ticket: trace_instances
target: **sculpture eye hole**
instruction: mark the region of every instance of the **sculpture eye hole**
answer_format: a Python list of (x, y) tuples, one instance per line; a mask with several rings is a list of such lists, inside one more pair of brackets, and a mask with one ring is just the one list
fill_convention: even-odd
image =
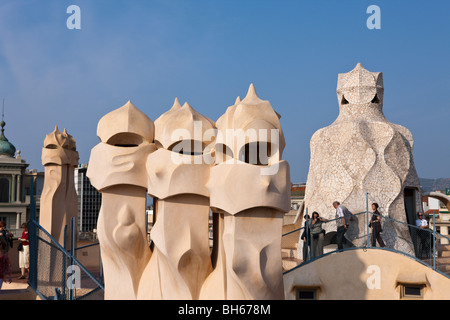
[(107, 142), (107, 144), (112, 145), (118, 147), (136, 147), (141, 144), (142, 144), (143, 140), (144, 139), (140, 136), (136, 134), (132, 133), (118, 133), (110, 138)]
[(345, 96), (342, 96), (341, 103), (343, 105), (349, 104), (350, 103), (346, 100)]
[(271, 153), (272, 149), (270, 143), (262, 142), (252, 142), (254, 143), (249, 143), (244, 146), (241, 150), (240, 155), (240, 160), (246, 163), (254, 165), (260, 165), (265, 166), (269, 165), (269, 160), (272, 154)]
[(204, 146), (202, 142), (201, 141), (191, 140), (183, 140), (175, 143), (170, 146), (169, 146), (168, 150), (184, 155), (189, 155), (193, 156), (197, 155), (201, 155), (203, 154)]
[(380, 100), (377, 93), (371, 102), (372, 103), (376, 103), (376, 104), (380, 103)]
[(225, 162), (231, 159), (233, 159), (233, 152), (229, 147), (224, 144), (216, 144), (216, 161), (219, 162)]

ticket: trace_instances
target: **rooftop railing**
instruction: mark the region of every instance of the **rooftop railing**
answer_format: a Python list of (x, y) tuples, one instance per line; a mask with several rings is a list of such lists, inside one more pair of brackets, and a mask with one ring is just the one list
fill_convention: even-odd
[(32, 219), (28, 225), (30, 234), (30, 269), (29, 284), (38, 294), (42, 299), (47, 300), (51, 299), (58, 300), (80, 300), (85, 299), (98, 292), (102, 297), (104, 289), (102, 278), (101, 263), (99, 270), (95, 272), (86, 269), (80, 261), (76, 259), (75, 252), (79, 249), (97, 245), (98, 243), (86, 246), (75, 248), (75, 242), (72, 242), (70, 247), (75, 250), (66, 249), (66, 244), (62, 245), (58, 242), (43, 228), (35, 221)]
[[(321, 228), (310, 218), (305, 220), (304, 227), (286, 233), (282, 235), (283, 266), (286, 273), (310, 262), (338, 251), (347, 250), (375, 248), (397, 252), (408, 256), (430, 267), (434, 270), (450, 278), (450, 238), (435, 231), (435, 216), (430, 217), (427, 228), (423, 228), (385, 216), (366, 211), (356, 213), (351, 216), (352, 221), (348, 221), (348, 228), (345, 232), (342, 249), (338, 249), (337, 245), (339, 235), (337, 231), (337, 224), (340, 219), (324, 219), (317, 223), (321, 224)], [(372, 218), (378, 218), (379, 222), (372, 221)], [(315, 233), (322, 229), (320, 233)]]

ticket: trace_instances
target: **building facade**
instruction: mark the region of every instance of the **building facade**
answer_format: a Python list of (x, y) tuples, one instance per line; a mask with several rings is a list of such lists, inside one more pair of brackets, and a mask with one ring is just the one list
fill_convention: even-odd
[(74, 180), (75, 184), (76, 191), (78, 196), (79, 224), (79, 232), (83, 233), (88, 232), (95, 232), (97, 227), (97, 222), (100, 209), (102, 196), (91, 184), (89, 179), (86, 175), (87, 169), (87, 164), (80, 164), (78, 168), (75, 168)]
[[(20, 150), (16, 150), (15, 146), (7, 139), (4, 133), (6, 122), (2, 121), (0, 123), (1, 128), (0, 141), (0, 221), (6, 221), (7, 229), (12, 231), (16, 237), (20, 230), (21, 224), (28, 221), (29, 217), (30, 199), (30, 182), (34, 181), (33, 195), (36, 196), (36, 184), (40, 181), (37, 172), (31, 172), (27, 170), (28, 164), (22, 159)], [(39, 203), (37, 200), (36, 208), (39, 212)]]

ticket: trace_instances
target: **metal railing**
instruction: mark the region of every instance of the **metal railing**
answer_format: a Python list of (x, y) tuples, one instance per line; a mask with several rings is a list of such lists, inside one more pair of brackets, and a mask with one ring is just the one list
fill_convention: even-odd
[(75, 257), (76, 250), (67, 250), (60, 244), (41, 226), (33, 220), (29, 224), (30, 236), (30, 267), (29, 284), (38, 294), (44, 300), (54, 299), (61, 300), (80, 300), (85, 299), (96, 293), (102, 296), (104, 289), (101, 272), (100, 270), (95, 277), (92, 271), (88, 271)]
[[(444, 256), (443, 252), (450, 251), (450, 238), (436, 232), (434, 217), (432, 221), (428, 221), (428, 228), (424, 229), (389, 217), (366, 211), (353, 214), (345, 235), (343, 250), (366, 248), (379, 248), (404, 254), (415, 259), (450, 278), (450, 252)], [(338, 219), (330, 219), (322, 222), (322, 235), (313, 236), (311, 232), (312, 218), (305, 220), (304, 227), (282, 234), (282, 250), (284, 250), (284, 260), (293, 262), (284, 266), (285, 274), (302, 265), (338, 251), (337, 246), (337, 228), (336, 223)], [(371, 224), (371, 220), (373, 216), (380, 218), (381, 231), (379, 233), (375, 223)]]

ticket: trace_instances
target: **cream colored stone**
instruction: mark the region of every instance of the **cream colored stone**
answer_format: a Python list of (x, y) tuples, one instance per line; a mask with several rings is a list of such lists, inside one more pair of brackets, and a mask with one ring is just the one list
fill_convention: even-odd
[[(241, 101), (238, 96), (235, 105), (228, 107), (226, 113), (217, 120), (218, 133), (216, 143), (217, 162), (222, 162), (229, 158), (233, 159), (242, 160), (245, 153), (245, 146), (256, 144), (267, 144), (268, 151), (270, 155), (268, 163), (276, 163), (281, 160), (283, 151), (285, 147), (285, 141), (278, 114), (273, 109), (269, 101), (262, 100), (257, 96), (255, 88), (251, 83), (246, 97)], [(224, 154), (223, 158), (219, 155)]]
[(232, 215), (236, 215), (246, 210), (257, 207), (270, 207), (283, 212), (289, 212), (290, 208), (290, 185), (285, 182), (290, 180), (290, 172), (289, 165), (285, 160), (280, 161), (278, 165), (277, 174), (271, 175), (261, 175), (261, 167), (236, 160), (235, 164), (225, 163), (218, 165), (211, 169), (211, 179), (208, 185), (211, 195), (211, 207), (218, 212), (222, 211)]
[(317, 300), (392, 300), (409, 299), (406, 297), (402, 297), (401, 290), (402, 285), (414, 285), (423, 286), (423, 300), (448, 300), (450, 296), (450, 279), (412, 258), (405, 255), (385, 250), (371, 249), (367, 250), (359, 249), (335, 253), (288, 272), (284, 276), (285, 295), (287, 300), (296, 300), (296, 289), (317, 289)]
[[(46, 136), (42, 153), (42, 163), (45, 169), (44, 184), (40, 200), (40, 205), (39, 224), (61, 245), (65, 244), (67, 249), (71, 251), (71, 237), (70, 228), (72, 218), (75, 218), (75, 244), (77, 240), (78, 231), (78, 200), (74, 184), (74, 170), (78, 163), (79, 158), (76, 149), (76, 142), (65, 130), (61, 133), (56, 126), (54, 131)], [(60, 273), (53, 272), (54, 266), (57, 262), (57, 256), (51, 255), (49, 259), (40, 261), (40, 271), (37, 275), (39, 282), (46, 283), (53, 283), (61, 281)], [(64, 231), (67, 225), (67, 232), (65, 236)]]
[[(199, 144), (197, 153), (203, 153), (203, 149), (214, 141), (215, 137), (212, 130), (215, 130), (215, 123), (210, 119), (202, 115), (195, 110), (186, 102), (181, 108), (177, 98), (172, 108), (155, 121), (156, 132), (155, 133), (155, 141), (159, 146), (168, 150), (172, 150), (177, 145), (183, 148), (186, 155), (188, 151), (195, 152), (195, 150), (190, 149), (192, 140)], [(211, 134), (207, 135), (208, 129)]]
[(143, 112), (137, 109), (129, 100), (125, 105), (113, 112), (109, 113), (100, 119), (97, 129), (97, 135), (102, 142), (112, 145), (138, 145), (145, 141), (150, 143), (153, 142), (154, 136), (154, 123)]
[(139, 289), (141, 277), (150, 259), (151, 253), (148, 242), (145, 221), (146, 195), (146, 184), (147, 184), (145, 163), (148, 155), (157, 149), (153, 142), (154, 123), (129, 101), (126, 105), (104, 116), (99, 122), (97, 130), (101, 143), (92, 149), (87, 174), (93, 186), (102, 193), (102, 205), (99, 215), (97, 227), (103, 265), (105, 288), (105, 299), (136, 299)]
[[(267, 101), (259, 100), (252, 84), (247, 97), (242, 101), (238, 98), (234, 107), (229, 109), (222, 119), (218, 131), (214, 122), (200, 114), (186, 103), (181, 107), (177, 99), (171, 109), (155, 121), (154, 138), (152, 121), (130, 103), (106, 115), (99, 121), (98, 132), (101, 143), (92, 149), (88, 172), (91, 182), (102, 194), (102, 206), (98, 222), (98, 231), (105, 277), (105, 299), (284, 299), (281, 254), (281, 235), (284, 213), (290, 209), (290, 188), (289, 165), (281, 157), (285, 142), (277, 114)], [(146, 192), (157, 200), (154, 214), (156, 220), (151, 232), (152, 250), (147, 243), (144, 217)], [(210, 208), (214, 210), (214, 246), (211, 254), (209, 242), (209, 226)], [(223, 132), (219, 145), (214, 143), (218, 132)], [(260, 152), (259, 156), (252, 158), (251, 151)]]
[[(172, 108), (155, 121), (156, 132), (155, 140), (161, 148), (147, 158), (148, 192), (151, 196), (157, 199), (156, 212), (156, 220), (151, 235), (155, 247), (150, 263), (147, 267), (143, 281), (147, 283), (153, 283), (160, 290), (147, 286), (142, 287), (138, 298), (147, 299), (190, 299), (198, 299), (203, 283), (212, 270), (209, 243), (209, 192), (206, 186), (210, 173), (210, 164), (204, 163), (204, 155), (210, 150), (209, 146), (215, 138), (215, 127), (214, 122), (200, 114), (186, 103), (181, 108), (177, 100)], [(206, 142), (203, 138), (208, 135), (207, 131), (210, 131)]]
[[(263, 101), (256, 95), (255, 88), (251, 84), (247, 96), (242, 101), (238, 98), (235, 105), (228, 108), (227, 112), (217, 121), (218, 133), (216, 144), (216, 164), (211, 170), (211, 178), (207, 186), (210, 191), (211, 207), (215, 215), (217, 238), (213, 262), (215, 268), (203, 287), (200, 299), (283, 299), (281, 248), (281, 236), (284, 213), (289, 211), (290, 203), (290, 184), (289, 165), (280, 159), (285, 143), (278, 116), (267, 101)], [(267, 145), (272, 146), (265, 150)], [(260, 149), (266, 152), (259, 153)]]

